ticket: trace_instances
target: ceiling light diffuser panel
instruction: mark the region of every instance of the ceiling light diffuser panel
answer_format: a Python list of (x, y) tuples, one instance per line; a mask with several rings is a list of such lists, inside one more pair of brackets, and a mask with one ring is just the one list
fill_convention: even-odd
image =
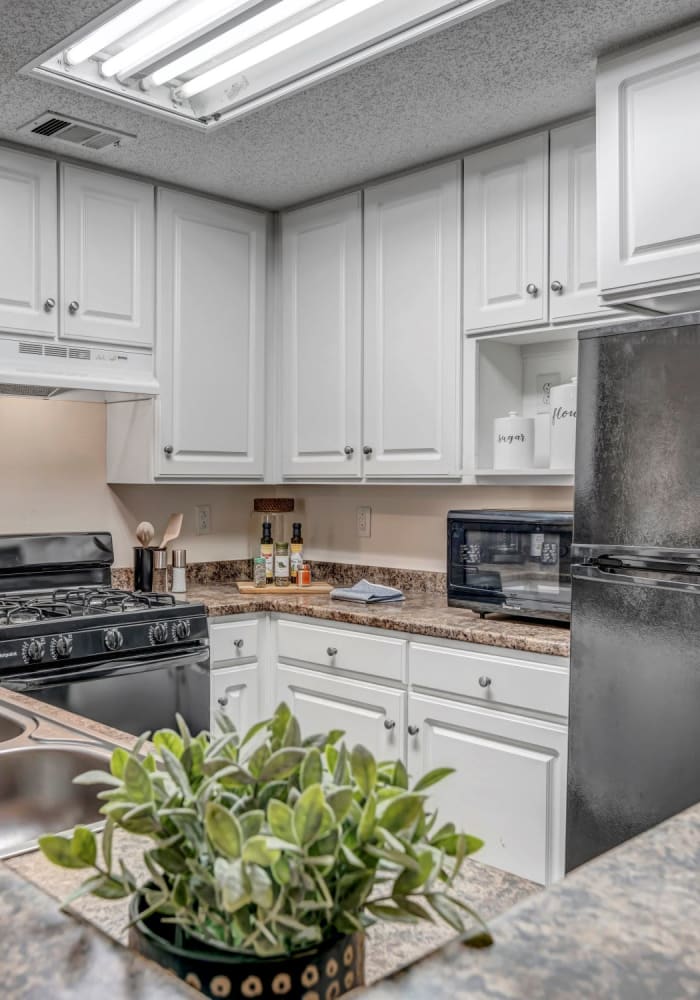
[(119, 4), (26, 66), (26, 72), (154, 112), (207, 130), (414, 40), (507, 1), (502, 0), (300, 0), (141, 0)]

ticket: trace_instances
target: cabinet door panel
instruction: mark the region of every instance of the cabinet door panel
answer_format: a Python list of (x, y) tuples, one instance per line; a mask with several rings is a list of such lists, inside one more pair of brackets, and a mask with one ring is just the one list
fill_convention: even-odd
[(45, 309), (47, 299), (58, 300), (57, 237), (57, 201), (56, 164), (53, 160), (0, 148), (0, 231), (3, 235), (0, 245), (0, 331), (56, 336), (58, 308)]
[(564, 862), (566, 756), (567, 740), (565, 727), (412, 693), (409, 697), (409, 724), (418, 728), (418, 733), (408, 739), (408, 770), (414, 776), (436, 767), (452, 766), (457, 772), (435, 787), (432, 801), (439, 809), (443, 821), (453, 821), (468, 832), (483, 839), (486, 845), (478, 854), (479, 860), (540, 883), (548, 883), (563, 876)]
[(241, 736), (261, 718), (259, 672), (258, 663), (235, 667), (214, 668), (211, 673), (211, 729), (215, 732), (215, 713), (224, 712), (233, 722)]
[(346, 678), (337, 678), (306, 669), (277, 664), (275, 668), (276, 703), (285, 701), (299, 720), (303, 735), (343, 728), (346, 733), (345, 740), (350, 748), (358, 743), (367, 747), (379, 760), (404, 757), (405, 711), (405, 693), (394, 689)]
[(68, 165), (61, 165), (61, 183), (63, 271), (61, 313), (61, 332), (66, 338), (101, 343), (152, 347), (154, 329), (154, 190), (151, 185), (128, 178)]
[(610, 59), (600, 65), (597, 87), (599, 211), (601, 266), (601, 287), (606, 290), (631, 286), (673, 284), (697, 280), (700, 276), (700, 199), (696, 196), (700, 169), (699, 114), (696, 96), (700, 91), (700, 33), (697, 29)]
[[(471, 155), (464, 160), (464, 320), (467, 331), (546, 323), (548, 318), (547, 269), (547, 175), (548, 134), (542, 133)], [(533, 286), (537, 291), (529, 295), (527, 286)]]
[(160, 431), (156, 457), (158, 474), (167, 476), (220, 477), (257, 477), (263, 474), (265, 309), (265, 265), (266, 217), (259, 213), (176, 192), (160, 190), (158, 232), (159, 298), (157, 368), (161, 386)]
[(566, 321), (588, 316), (604, 315), (611, 311), (601, 308), (598, 296), (597, 276), (596, 171), (595, 118), (587, 119), (552, 130), (550, 137), (550, 276), (552, 283), (559, 282), (562, 287), (560, 293), (553, 288), (550, 294), (550, 316), (553, 321)]
[(361, 195), (354, 194), (284, 215), (282, 222), (283, 288), (283, 476), (288, 477), (360, 477), (362, 464), (361, 448), (362, 276)]
[(364, 445), (372, 449), (363, 466), (366, 478), (406, 476), (455, 476), (459, 468), (459, 380), (461, 361), (459, 318), (459, 165), (453, 163), (366, 189), (365, 198), (365, 318)]

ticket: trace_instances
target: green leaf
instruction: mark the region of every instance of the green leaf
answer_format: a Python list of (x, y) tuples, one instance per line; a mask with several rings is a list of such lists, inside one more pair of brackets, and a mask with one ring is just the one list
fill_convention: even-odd
[(160, 747), (161, 757), (166, 771), (180, 791), (184, 797), (189, 797), (192, 792), (188, 777), (178, 757), (164, 745)]
[(379, 817), (379, 823), (391, 833), (397, 833), (409, 827), (417, 818), (423, 808), (423, 797), (412, 793), (404, 793), (399, 796), (390, 800)]
[(270, 829), (274, 835), (285, 841), (293, 843), (297, 842), (296, 834), (294, 824), (294, 814), (292, 809), (287, 804), (273, 798), (268, 804), (267, 811), (267, 818)]
[(240, 825), (234, 816), (222, 805), (211, 801), (206, 804), (205, 815), (205, 830), (212, 844), (217, 851), (229, 858), (239, 858), (241, 854), (242, 835)]
[(405, 767), (401, 761), (397, 760), (394, 767), (393, 782), (394, 786), (402, 789), (407, 790), (409, 782), (408, 775)]
[(393, 895), (407, 895), (424, 885), (429, 878), (431, 874), (433, 866), (433, 858), (430, 852), (426, 851), (419, 856), (418, 861), (418, 870), (405, 870), (394, 883)]
[(320, 751), (316, 748), (312, 748), (306, 754), (303, 760), (300, 772), (300, 782), (302, 790), (307, 788), (314, 784), (320, 784), (323, 777), (323, 765)]
[(121, 747), (116, 747), (112, 753), (110, 764), (110, 769), (113, 776), (119, 779), (123, 777), (124, 771), (129, 755), (128, 751)]
[(131, 889), (116, 877), (110, 876), (97, 876), (90, 880), (90, 887), (88, 891), (93, 895), (99, 898), (111, 900), (124, 898), (131, 894)]
[(111, 818), (107, 818), (102, 835), (102, 852), (105, 866), (108, 871), (111, 871), (112, 865), (112, 850), (114, 827), (114, 822)]
[(327, 797), (327, 803), (333, 811), (337, 823), (341, 823), (350, 810), (353, 800), (353, 791), (352, 787), (344, 787), (330, 793)]
[(374, 870), (367, 870), (355, 872), (341, 877), (337, 885), (336, 897), (338, 905), (341, 909), (353, 911), (359, 909), (364, 903), (373, 885), (375, 876)]
[(430, 842), (450, 857), (456, 856), (461, 849), (460, 844), (464, 837), (465, 856), (473, 854), (483, 847), (484, 841), (470, 835), (453, 833), (435, 838)]
[(172, 848), (157, 848), (149, 852), (152, 859), (165, 871), (171, 874), (185, 874), (189, 869), (186, 860), (180, 852)]
[(303, 845), (310, 844), (320, 834), (324, 821), (324, 813), (325, 801), (320, 784), (315, 784), (306, 789), (299, 798), (294, 808), (294, 826), (298, 842)]
[(292, 775), (307, 755), (303, 749), (284, 748), (277, 751), (271, 755), (260, 772), (258, 778), (259, 782), (264, 782), (285, 779)]
[(282, 702), (276, 709), (272, 719), (268, 722), (273, 742), (276, 748), (282, 746), (285, 731), (292, 713), (286, 703)]
[(77, 785), (87, 785), (102, 784), (111, 786), (117, 788), (121, 788), (122, 783), (120, 779), (105, 771), (91, 770), (78, 775), (73, 779), (73, 783)]
[(445, 894), (439, 893), (431, 893), (426, 896), (427, 901), (439, 916), (455, 930), (460, 934), (464, 932), (464, 924), (458, 907)]
[(248, 811), (240, 816), (240, 823), (244, 840), (260, 833), (264, 821), (265, 815), (264, 810), (258, 809)]
[(415, 785), (413, 791), (418, 792), (422, 791), (443, 780), (455, 772), (455, 768), (446, 767), (442, 767), (430, 771), (423, 775)]
[(262, 730), (269, 724), (269, 720), (262, 720), (254, 725), (247, 731), (240, 744), (241, 749), (245, 746)]
[(281, 855), (272, 867), (272, 875), (276, 882), (281, 886), (287, 885), (291, 880), (291, 871), (290, 864), (287, 858)]
[(405, 852), (387, 848), (378, 847), (372, 843), (365, 846), (365, 851), (371, 856), (383, 860), (388, 861), (400, 867), (415, 872), (420, 870), (418, 861)]
[(265, 836), (254, 836), (243, 845), (243, 861), (249, 863), (266, 867), (270, 867), (280, 858), (280, 850), (269, 847)]
[(130, 801), (137, 803), (144, 803), (152, 800), (153, 796), (153, 790), (149, 774), (139, 760), (132, 756), (130, 756), (125, 765), (123, 781)]
[(336, 785), (343, 785), (347, 783), (348, 775), (348, 755), (346, 745), (343, 741), (340, 747), (333, 773), (333, 778)]
[(373, 835), (376, 823), (376, 798), (374, 794), (370, 794), (363, 809), (357, 829), (357, 836), (360, 843), (367, 842)]
[(176, 758), (180, 759), (184, 751), (184, 744), (180, 735), (171, 729), (161, 729), (154, 734), (152, 742), (160, 751), (165, 746)]
[(254, 903), (258, 906), (264, 909), (270, 909), (273, 905), (275, 896), (272, 879), (262, 866), (261, 868), (256, 864), (252, 864), (247, 872), (247, 877), (250, 895)]
[(371, 913), (382, 920), (400, 922), (414, 924), (417, 920), (412, 914), (395, 904), (383, 903), (368, 903), (366, 909)]
[(38, 843), (42, 852), (49, 861), (61, 867), (73, 869), (79, 869), (93, 867), (84, 861), (73, 852), (71, 842), (67, 837), (55, 835), (46, 835), (39, 838)]
[(434, 918), (428, 910), (414, 899), (399, 895), (395, 893), (393, 897), (394, 901), (403, 911), (413, 915), (419, 919), (429, 922), (434, 922)]
[(292, 714), (288, 721), (284, 734), (282, 742), (282, 747), (300, 747), (302, 742), (301, 730), (297, 719)]
[(266, 764), (271, 757), (272, 753), (268, 744), (263, 742), (254, 752), (247, 762), (247, 768), (256, 780), (262, 780), (261, 775)]
[(90, 867), (94, 866), (97, 858), (97, 848), (96, 839), (94, 833), (85, 827), (79, 826), (74, 829), (71, 842), (71, 850), (75, 857), (82, 861), (86, 867)]
[(364, 746), (358, 745), (353, 748), (351, 755), (351, 763), (352, 775), (362, 794), (365, 798), (374, 790), (377, 779), (377, 764), (372, 754)]

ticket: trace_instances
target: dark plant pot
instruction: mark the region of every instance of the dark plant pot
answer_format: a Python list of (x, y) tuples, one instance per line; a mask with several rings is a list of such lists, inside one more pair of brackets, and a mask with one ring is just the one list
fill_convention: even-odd
[[(129, 944), (131, 948), (170, 971), (208, 997), (218, 1000), (318, 1000), (332, 1000), (364, 983), (364, 935), (358, 933), (334, 938), (315, 949), (277, 958), (263, 959), (205, 945), (171, 924), (163, 923), (156, 914), (143, 920), (139, 920), (129, 928)], [(130, 907), (130, 920), (134, 919), (144, 907), (141, 896), (133, 896)]]

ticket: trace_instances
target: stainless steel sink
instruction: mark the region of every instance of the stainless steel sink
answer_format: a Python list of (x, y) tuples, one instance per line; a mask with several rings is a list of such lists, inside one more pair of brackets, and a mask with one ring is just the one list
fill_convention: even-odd
[(42, 834), (64, 832), (78, 824), (87, 825), (103, 821), (98, 811), (100, 803), (95, 796), (100, 787), (75, 785), (72, 779), (87, 770), (108, 769), (110, 753), (106, 748), (47, 744), (38, 746), (21, 746), (0, 750), (0, 857), (18, 854), (35, 847), (37, 838)]
[(16, 739), (24, 733), (27, 727), (13, 717), (8, 715), (0, 714), (0, 743), (11, 741)]

